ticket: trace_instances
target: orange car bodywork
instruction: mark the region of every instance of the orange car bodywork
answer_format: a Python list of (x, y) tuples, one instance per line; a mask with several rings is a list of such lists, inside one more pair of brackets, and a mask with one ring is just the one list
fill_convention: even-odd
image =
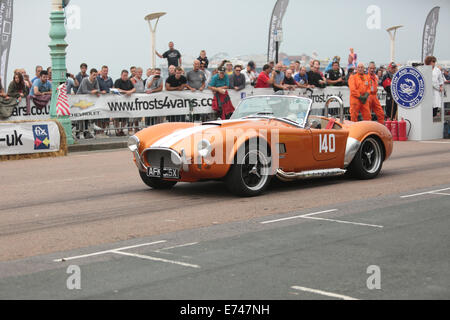
[[(246, 119), (215, 121), (202, 124), (184, 123), (166, 123), (153, 126), (138, 132), (136, 136), (140, 142), (138, 151), (142, 162), (146, 167), (151, 166), (147, 161), (145, 155), (146, 150), (157, 147), (169, 149), (180, 155), (184, 153), (189, 161), (199, 157), (196, 149), (199, 139), (205, 139), (210, 141), (215, 159), (221, 159), (220, 163), (213, 163), (207, 159), (202, 159), (198, 163), (185, 166), (186, 170), (180, 169), (180, 178), (176, 181), (193, 182), (203, 180), (211, 180), (224, 178), (229, 170), (233, 159), (238, 149), (248, 140), (258, 137), (265, 140), (271, 150), (280, 150), (280, 144), (285, 146), (279, 154), (278, 167), (285, 172), (299, 172), (318, 169), (337, 168), (344, 168), (349, 164), (345, 162), (349, 142), (354, 141), (361, 142), (369, 136), (375, 136), (382, 142), (385, 160), (391, 155), (393, 147), (392, 136), (387, 128), (376, 122), (366, 121), (358, 122), (344, 121), (344, 123), (337, 122), (332, 129), (318, 129), (302, 128), (278, 119), (256, 118), (258, 119)], [(322, 152), (320, 145), (323, 139), (327, 139), (334, 135), (334, 149), (327, 152)], [(326, 125), (329, 118), (313, 116)], [(194, 133), (200, 138), (195, 139), (191, 138)], [(215, 154), (219, 149), (223, 150), (221, 154)]]

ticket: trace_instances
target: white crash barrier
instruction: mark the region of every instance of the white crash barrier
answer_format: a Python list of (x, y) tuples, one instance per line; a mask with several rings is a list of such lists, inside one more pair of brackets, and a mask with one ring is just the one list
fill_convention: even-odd
[[(163, 116), (189, 115), (191, 105), (193, 114), (208, 114), (212, 112), (213, 93), (209, 90), (201, 92), (184, 91), (180, 92), (163, 92), (151, 94), (134, 94), (129, 97), (110, 94), (99, 97), (91, 95), (69, 95), (69, 100), (71, 116), (71, 121), (82, 120), (116, 118), (165, 117)], [(328, 87), (324, 89), (298, 89), (294, 91), (285, 92), (285, 94), (308, 97), (313, 100), (313, 108), (323, 108), (327, 99), (332, 96), (339, 96), (344, 102), (345, 106), (349, 108), (349, 87)], [(14, 109), (13, 114), (8, 120), (45, 120), (49, 118), (49, 106), (39, 109), (32, 105), (30, 115), (26, 115), (26, 108), (24, 100), (19, 106)], [(255, 89), (251, 86), (241, 91), (229, 90), (229, 95), (235, 108), (243, 98), (255, 95), (274, 95), (273, 89)], [(381, 104), (385, 105), (385, 91), (379, 87), (378, 93)], [(330, 108), (339, 107), (332, 104)]]

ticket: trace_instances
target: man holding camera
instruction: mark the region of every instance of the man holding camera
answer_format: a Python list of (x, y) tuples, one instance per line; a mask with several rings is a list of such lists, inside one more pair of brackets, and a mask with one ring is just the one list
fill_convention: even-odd
[(160, 92), (163, 90), (163, 80), (161, 77), (161, 69), (159, 68), (155, 68), (154, 71), (154, 75), (151, 75), (148, 79), (146, 83), (146, 93), (149, 94), (153, 93)]

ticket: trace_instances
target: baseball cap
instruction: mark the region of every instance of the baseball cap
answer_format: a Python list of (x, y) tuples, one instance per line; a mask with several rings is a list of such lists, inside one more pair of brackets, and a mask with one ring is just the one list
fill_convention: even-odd
[(398, 66), (394, 63), (396, 62), (391, 62), (389, 65), (390, 68), (395, 68)]

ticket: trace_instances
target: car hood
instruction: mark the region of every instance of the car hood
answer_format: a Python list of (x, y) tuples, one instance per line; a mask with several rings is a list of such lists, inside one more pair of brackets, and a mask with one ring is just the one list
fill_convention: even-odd
[(237, 131), (250, 129), (254, 131), (260, 129), (267, 129), (270, 119), (264, 119), (256, 118), (254, 119), (220, 120), (202, 123), (203, 124), (183, 123), (166, 123), (153, 126), (141, 131), (136, 134), (140, 141), (140, 152), (149, 148), (169, 148), (174, 150), (180, 152), (182, 148), (186, 148), (193, 150), (194, 144), (203, 139), (207, 139), (214, 143), (214, 141), (224, 141), (228, 130), (228, 135), (234, 129)]

